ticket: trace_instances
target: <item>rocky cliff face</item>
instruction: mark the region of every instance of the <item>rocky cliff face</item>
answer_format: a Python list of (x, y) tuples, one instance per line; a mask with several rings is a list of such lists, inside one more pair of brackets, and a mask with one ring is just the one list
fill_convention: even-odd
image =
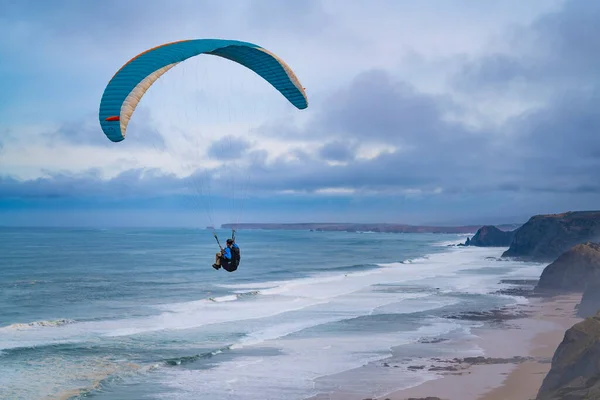
[(545, 378), (535, 400), (571, 400), (600, 399), (600, 313), (576, 324), (566, 331), (563, 341), (558, 347), (553, 357), (551, 369)]
[(539, 261), (552, 261), (574, 245), (588, 241), (600, 241), (600, 211), (582, 211), (580, 212), (569, 212), (561, 214), (543, 215), (534, 216), (526, 223), (516, 231), (508, 250), (503, 253), (503, 257), (513, 257)]
[(578, 307), (577, 314), (580, 317), (586, 318), (595, 315), (600, 309), (600, 281), (588, 283), (583, 294), (581, 302)]
[(492, 247), (508, 247), (512, 241), (515, 231), (503, 231), (494, 226), (484, 226), (479, 228), (475, 235), (464, 244), (467, 246)]
[(586, 288), (586, 284), (596, 282), (600, 282), (600, 243), (585, 242), (587, 243), (575, 245), (560, 256), (543, 270), (535, 291), (555, 291), (559, 292), (570, 291), (581, 292)]

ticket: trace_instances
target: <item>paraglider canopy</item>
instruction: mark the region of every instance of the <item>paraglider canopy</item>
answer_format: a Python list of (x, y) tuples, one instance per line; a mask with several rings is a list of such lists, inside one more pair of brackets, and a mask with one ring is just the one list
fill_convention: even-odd
[(275, 88), (292, 104), (299, 109), (307, 109), (308, 103), (305, 91), (295, 74), (286, 63), (273, 53), (255, 44), (240, 41), (217, 39), (197, 39), (195, 40), (185, 40), (164, 44), (140, 53), (122, 66), (112, 78), (105, 89), (100, 105), (99, 120), (104, 133), (112, 142), (119, 142), (125, 139), (128, 123), (137, 105), (145, 93), (158, 78), (182, 61), (201, 54), (207, 54), (222, 57), (243, 65), (258, 74)]
[[(142, 52), (125, 63), (110, 80), (104, 90), (99, 108), (99, 120), (102, 130), (108, 139), (113, 142), (120, 142), (125, 139), (129, 122), (136, 108), (146, 93), (165, 73), (184, 61), (202, 54), (217, 56), (245, 67), (259, 76), (277, 90), (286, 100), (299, 110), (307, 108), (308, 102), (305, 91), (295, 74), (287, 64), (275, 54), (255, 44), (236, 40), (212, 39), (192, 39), (162, 44)], [(207, 153), (207, 162), (200, 168), (190, 161), (189, 150), (197, 150), (201, 128), (194, 126), (194, 131), (180, 143), (172, 131), (169, 135), (169, 144), (164, 149), (168, 153), (179, 144), (181, 152), (176, 155), (170, 154), (180, 170), (189, 169), (193, 171), (182, 181), (198, 194), (190, 198), (192, 205), (198, 206), (205, 201), (204, 209), (211, 226), (215, 227), (212, 215), (213, 206), (211, 184), (213, 176), (209, 172), (208, 160), (215, 154)], [(236, 193), (235, 177), (244, 180), (243, 175), (248, 175), (252, 169), (240, 169), (235, 166), (236, 162), (223, 151), (218, 156), (225, 154), (227, 161), (224, 165), (226, 170), (243, 171), (238, 174), (225, 174), (227, 179), (218, 180), (222, 190), (217, 192), (223, 203), (225, 198), (231, 199), (228, 215), (232, 215), (235, 209), (244, 210), (243, 192), (248, 189), (246, 184)], [(255, 97), (242, 102), (242, 108), (253, 109), (259, 101)], [(221, 135), (220, 140), (229, 140), (230, 150), (233, 135)], [(211, 101), (203, 103), (206, 108), (213, 106), (218, 109), (218, 100), (212, 105)], [(221, 121), (217, 112), (217, 125), (228, 121)], [(216, 80), (221, 83), (222, 75)], [(203, 183), (202, 175), (207, 175)], [(208, 142), (201, 137), (203, 144)]]

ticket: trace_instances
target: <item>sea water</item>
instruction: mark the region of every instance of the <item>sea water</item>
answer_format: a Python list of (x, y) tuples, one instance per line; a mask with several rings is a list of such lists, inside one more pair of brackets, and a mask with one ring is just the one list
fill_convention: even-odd
[[(501, 278), (538, 278), (544, 265), (519, 263), (499, 258), (505, 249), (450, 246), (465, 240), (467, 235), (245, 230), (236, 232), (243, 259), (238, 270), (232, 273), (211, 268), (218, 247), (210, 231), (166, 229), (60, 229), (0, 228), (0, 399), (69, 398), (128, 399), (304, 399), (341, 390), (363, 396), (408, 387), (433, 377), (426, 371), (407, 371), (411, 359), (397, 359), (393, 380), (381, 385), (368, 366), (400, 353), (432, 356), (462, 350), (435, 339), (464, 338), (480, 323), (447, 317), (462, 311), (479, 311), (528, 301), (523, 298), (498, 294)], [(218, 230), (222, 243), (230, 232)]]

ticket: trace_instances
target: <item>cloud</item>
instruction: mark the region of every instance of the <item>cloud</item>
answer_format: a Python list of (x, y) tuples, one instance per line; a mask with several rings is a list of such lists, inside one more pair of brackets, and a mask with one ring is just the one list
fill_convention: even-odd
[[(513, 27), (499, 39), (490, 43), (482, 54), (457, 52), (445, 47), (442, 59), (452, 59), (452, 68), (432, 56), (440, 37), (432, 36), (422, 42), (425, 55), (419, 62), (443, 77), (459, 65), (446, 84), (425, 90), (410, 77), (419, 76), (419, 70), (408, 74), (397, 58), (381, 55), (403, 47), (369, 40), (379, 31), (364, 33), (360, 42), (342, 41), (340, 33), (361, 19), (349, 13), (361, 11), (357, 4), (344, 9), (335, 26), (330, 26), (332, 3), (308, 2), (302, 3), (250, 2), (231, 15), (215, 11), (214, 20), (241, 21), (254, 38), (273, 36), (273, 48), (282, 47), (312, 73), (307, 80), (317, 86), (335, 90), (311, 93), (309, 109), (301, 113), (273, 112), (259, 129), (243, 124), (218, 132), (211, 124), (206, 130), (215, 135), (199, 143), (208, 153), (192, 155), (193, 147), (182, 139), (175, 160), (203, 166), (188, 178), (169, 173), (170, 168), (157, 161), (146, 169), (138, 168), (143, 162), (106, 180), (99, 169), (70, 174), (55, 166), (41, 178), (22, 181), (4, 177), (0, 182), (2, 197), (151, 196), (181, 195), (206, 188), (227, 197), (233, 185), (250, 194), (274, 200), (304, 195), (315, 198), (334, 195), (358, 202), (373, 197), (421, 198), (420, 207), (439, 207), (450, 202), (472, 206), (487, 201), (490, 208), (496, 195), (508, 204), (518, 198), (532, 207), (554, 204), (588, 204), (600, 190), (595, 176), (600, 166), (600, 115), (597, 111), (600, 97), (600, 5), (594, 1), (566, 1), (561, 7), (523, 25)], [(174, 137), (195, 136), (165, 111), (161, 123), (153, 123), (154, 108), (137, 110), (125, 142), (144, 162), (157, 157), (143, 146), (151, 141), (169, 149)], [(100, 131), (95, 116), (86, 121), (74, 118), (49, 133), (54, 139), (79, 147), (108, 149), (111, 145)], [(95, 50), (108, 48), (120, 34), (131, 31), (148, 32), (158, 15), (156, 9), (142, 12), (130, 28), (121, 24), (116, 35), (98, 44)], [(76, 12), (75, 8), (62, 12), (57, 7), (43, 24), (44, 29)], [(218, 159), (236, 162), (235, 175), (217, 164)], [(62, 37), (76, 27), (58, 27), (49, 36)], [(118, 50), (127, 53), (144, 43), (129, 42)], [(92, 10), (84, 10), (84, 19), (76, 24), (93, 23)], [(386, 24), (385, 36), (405, 40), (402, 36), (394, 36)], [(167, 10), (166, 20), (175, 20), (176, 11)], [(324, 43), (333, 38), (340, 39), (339, 47)], [(87, 35), (102, 34), (97, 25)], [(114, 70), (108, 62), (103, 73)], [(236, 177), (235, 184), (222, 177)], [(9, 149), (10, 141), (4, 141), (4, 150)], [(314, 83), (327, 80), (323, 87)], [(328, 65), (325, 55), (334, 60)], [(337, 68), (348, 62), (348, 68)], [(164, 121), (175, 121), (171, 127)]]
[[(60, 116), (96, 112), (104, 87), (118, 68), (135, 55), (147, 49), (167, 42), (193, 38), (218, 37), (245, 40), (259, 39), (240, 26), (239, 19), (247, 17), (242, 13), (246, 8), (247, 1), (242, 1), (236, 8), (212, 1), (180, 1), (177, 7), (166, 6), (162, 1), (133, 1), (126, 4), (111, 0), (96, 5), (67, 0), (59, 0), (51, 6), (25, 0), (21, 2), (3, 2), (0, 6), (0, 57), (4, 62), (0, 64), (0, 86), (4, 89), (0, 96), (0, 115), (7, 121), (23, 119), (48, 121)], [(277, 46), (267, 42), (266, 46), (280, 53)], [(276, 18), (276, 13), (271, 13), (263, 18)], [(175, 71), (171, 71), (170, 76), (175, 75)]]
[(179, 179), (173, 175), (151, 169), (131, 169), (121, 173), (110, 179), (104, 179), (98, 169), (92, 169), (79, 173), (60, 173), (48, 172), (45, 177), (23, 181), (8, 177), (0, 177), (0, 199), (23, 198), (91, 198), (120, 199), (135, 197), (166, 197), (174, 195), (191, 194), (198, 190), (194, 185), (200, 183), (204, 178), (199, 170), (194, 176), (183, 179)]
[(245, 156), (251, 147), (251, 143), (243, 138), (229, 135), (212, 142), (207, 151), (207, 153), (211, 158), (221, 160), (233, 160), (241, 158)]
[(65, 141), (74, 146), (87, 145), (109, 148), (118, 145), (127, 148), (144, 148), (146, 147), (164, 150), (166, 145), (163, 137), (159, 131), (148, 109), (143, 107), (137, 107), (134, 113), (135, 118), (131, 120), (127, 128), (125, 140), (117, 144), (110, 141), (103, 132), (100, 126), (97, 115), (88, 115), (88, 118), (79, 120), (65, 120), (58, 129), (50, 134), (56, 139)]
[[(444, 193), (481, 193), (492, 192), (567, 193), (582, 194), (598, 192), (600, 185), (595, 177), (600, 166), (600, 115), (597, 111), (600, 97), (600, 53), (596, 48), (600, 34), (600, 25), (595, 24), (600, 6), (594, 2), (575, 1), (566, 3), (560, 11), (543, 16), (508, 39), (523, 38), (512, 53), (486, 55), (466, 63), (455, 82), (468, 83), (473, 91), (493, 89), (498, 97), (515, 95), (513, 84), (518, 83), (522, 91), (538, 99), (539, 103), (498, 124), (480, 124), (475, 128), (461, 121), (461, 117), (473, 111), (453, 100), (450, 94), (439, 96), (420, 92), (406, 82), (400, 81), (387, 71), (374, 70), (363, 73), (325, 102), (317, 114), (295, 135), (312, 141), (343, 140), (358, 140), (361, 144), (376, 143), (386, 145), (391, 151), (366, 159), (358, 159), (344, 165), (330, 165), (311, 159), (304, 162), (286, 163), (282, 161), (265, 167), (272, 190), (282, 186), (287, 190), (315, 190), (328, 187), (346, 187), (384, 191), (393, 188), (399, 193), (414, 188), (435, 194), (438, 187)], [(589, 37), (582, 51), (578, 46), (581, 37)], [(275, 133), (286, 128), (271, 129)]]
[[(293, 136), (321, 143), (318, 156), (330, 160), (347, 162), (343, 165), (331, 165), (314, 157), (303, 158), (288, 162), (284, 159), (262, 167), (260, 176), (269, 177), (263, 182), (260, 177), (256, 178), (257, 186), (268, 185), (274, 189), (297, 190), (314, 190), (335, 187), (375, 190), (389, 190), (395, 187), (400, 192), (420, 186), (424, 191), (434, 191), (440, 186), (448, 188), (461, 186), (466, 182), (475, 182), (480, 171), (475, 169), (480, 165), (489, 165), (487, 160), (494, 149), (495, 142), (491, 138), (490, 132), (472, 130), (447, 118), (447, 114), (455, 111), (459, 108), (446, 97), (421, 93), (406, 83), (394, 78), (390, 73), (380, 70), (362, 73), (346, 87), (338, 91), (303, 128), (296, 132)], [(269, 131), (278, 133), (286, 128), (269, 127)]]
[(519, 170), (514, 171), (515, 175), (550, 183), (563, 188), (593, 185), (597, 185), (597, 172), (600, 167), (600, 142), (598, 138), (600, 131), (600, 114), (597, 110), (600, 99), (600, 84), (595, 92), (579, 91), (563, 93), (563, 97), (555, 99), (545, 107), (512, 120), (508, 125), (509, 129), (519, 133), (510, 142), (514, 157), (518, 163)]
[(313, 34), (322, 34), (327, 27), (335, 23), (335, 17), (324, 10), (323, 3), (319, 0), (307, 0), (300, 2), (283, 2), (276, 0), (256, 0), (248, 3), (246, 16), (248, 25), (252, 27), (279, 33), (288, 32), (303, 34), (309, 31)]
[[(183, 0), (178, 3), (179, 7), (165, 7), (164, 3), (155, 1), (142, 2), (146, 6), (141, 8), (142, 1), (133, 1), (123, 4), (114, 0), (109, 0), (99, 4), (86, 4), (72, 0), (57, 0), (52, 5), (29, 0), (3, 2), (0, 9), (5, 23), (2, 27), (13, 34), (12, 40), (37, 38), (41, 43), (32, 43), (33, 47), (51, 43), (58, 45), (61, 40), (65, 40), (72, 44), (88, 44), (94, 47), (110, 46), (110, 42), (135, 32), (156, 37), (165, 33), (164, 29), (177, 20), (182, 25), (193, 20), (199, 23), (215, 25), (223, 17), (228, 9), (214, 2), (202, 0), (195, 1)], [(110, 41), (99, 41), (96, 39), (109, 37)], [(113, 12), (118, 8), (119, 13)]]
[(378, 69), (361, 73), (348, 86), (338, 91), (322, 106), (314, 120), (309, 125), (304, 134), (309, 135), (320, 136), (324, 134), (344, 140), (351, 138), (400, 145), (409, 145), (422, 142), (428, 139), (450, 137), (454, 134), (452, 124), (444, 121), (444, 114), (459, 107), (443, 96), (436, 96), (420, 92), (406, 82), (400, 81), (387, 71)]
[(325, 160), (334, 161), (338, 161), (342, 162), (351, 160), (355, 157), (356, 153), (357, 146), (355, 144), (344, 141), (338, 140), (327, 143), (321, 147), (319, 151), (319, 155)]
[(0, 152), (4, 147), (4, 145), (6, 141), (10, 140), (10, 130), (7, 128), (3, 128), (5, 129), (0, 129)]
[[(291, 152), (295, 157), (280, 157), (270, 162), (264, 157), (248, 151), (250, 144), (242, 139), (239, 156), (246, 155), (245, 162), (254, 154), (254, 161), (249, 164), (239, 185), (259, 193), (291, 191), (315, 193), (322, 189), (349, 188), (366, 193), (374, 192), (404, 194), (416, 190), (422, 194), (504, 192), (589, 192), (597, 189), (593, 176), (598, 167), (600, 150), (595, 135), (600, 127), (600, 116), (594, 112), (599, 96), (568, 98), (511, 121), (501, 129), (515, 132), (509, 137), (497, 131), (474, 131), (454, 122), (446, 121), (443, 116), (444, 105), (436, 97), (414, 92), (379, 72), (371, 76), (379, 82), (388, 82), (379, 97), (376, 92), (365, 94), (360, 88), (368, 87), (365, 76), (361, 77), (361, 85), (351, 84), (342, 103), (333, 108), (331, 114), (321, 113), (310, 126), (320, 126), (319, 138), (329, 137), (334, 139), (321, 146), (317, 155), (298, 149)], [(53, 186), (62, 187), (68, 179), (76, 179), (73, 187), (88, 188), (97, 185), (104, 188), (102, 193), (118, 193), (124, 186), (135, 195), (153, 193), (154, 180), (163, 193), (184, 188), (200, 176), (208, 177), (212, 190), (224, 191), (228, 188), (209, 178), (219, 170), (205, 170), (197, 173), (188, 181), (171, 176), (148, 175), (142, 180), (139, 171), (123, 174), (105, 184), (94, 176), (94, 183), (82, 184), (81, 178), (61, 176), (43, 182), (48, 189)], [(398, 150), (382, 151), (373, 157), (357, 157), (361, 148), (338, 140), (344, 134), (363, 143), (373, 140), (399, 146)], [(373, 124), (360, 123), (360, 116), (372, 118)], [(345, 161), (344, 165), (330, 165), (327, 160)], [(220, 146), (214, 143), (210, 154), (216, 153)], [(235, 138), (227, 138), (228, 143), (234, 143)], [(333, 134), (326, 136), (330, 127)]]
[(486, 55), (472, 59), (465, 63), (460, 72), (453, 80), (457, 88), (474, 92), (506, 91), (507, 87), (519, 87), (521, 95), (527, 92), (530, 96), (551, 92), (558, 96), (562, 90), (585, 88), (595, 84), (600, 76), (600, 3), (593, 0), (570, 0), (564, 2), (560, 9), (541, 16), (529, 25), (514, 29), (500, 41), (490, 44)]

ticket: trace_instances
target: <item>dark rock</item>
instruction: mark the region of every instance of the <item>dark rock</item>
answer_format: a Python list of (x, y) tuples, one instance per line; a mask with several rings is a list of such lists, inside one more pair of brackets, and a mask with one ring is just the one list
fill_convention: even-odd
[(534, 279), (502, 279), (499, 283), (505, 284), (520, 285), (535, 286), (538, 282), (540, 280)]
[(441, 398), (437, 397), (427, 397), (417, 398), (412, 397), (407, 399), (408, 400), (442, 400)]
[(523, 318), (529, 315), (527, 312), (511, 308), (499, 308), (486, 311), (477, 311), (463, 312), (456, 314), (447, 315), (445, 318), (475, 321), (482, 321), (499, 322)]
[(511, 257), (537, 261), (552, 261), (574, 245), (600, 239), (600, 211), (580, 211), (578, 212), (569, 212), (561, 214), (539, 215), (530, 218), (528, 222), (516, 230), (512, 241), (508, 250), (503, 253), (502, 257)]
[(588, 243), (579, 244), (574, 246), (560, 256), (543, 270), (535, 291), (562, 291), (566, 292), (573, 291), (579, 292), (584, 290), (586, 283), (600, 281), (600, 243), (586, 242)]
[(445, 338), (435, 338), (429, 339), (423, 338), (419, 340), (419, 343), (430, 344), (443, 342), (449, 340)]
[(478, 356), (479, 357), (467, 357), (461, 360), (462, 363), (467, 363), (471, 365), (485, 365), (496, 364), (521, 363), (527, 361), (535, 360), (535, 357), (527, 357), (517, 356), (509, 358), (498, 358)]
[(501, 289), (494, 292), (492, 293), (497, 294), (514, 296), (529, 297), (540, 297), (541, 295), (537, 293), (534, 292), (534, 288), (528, 288), (519, 287), (515, 288), (511, 288)]
[(467, 239), (466, 245), (482, 247), (509, 247), (515, 233), (515, 231), (503, 231), (494, 226), (482, 226), (476, 233), (470, 241)]
[[(529, 357), (516, 356), (508, 358), (500, 358), (477, 356), (479, 357), (471, 357), (447, 359), (446, 360), (435, 358), (430, 359), (433, 361), (450, 364), (451, 365), (431, 365), (428, 369), (428, 371), (450, 371), (454, 372), (466, 369), (473, 365), (511, 364), (523, 363), (521, 362), (536, 360), (534, 357)], [(424, 368), (424, 366), (411, 366), (407, 369), (415, 370)]]
[(454, 372), (463, 370), (467, 368), (466, 366), (456, 365), (450, 365), (446, 366), (433, 366), (428, 369), (428, 371), (438, 372), (442, 371), (447, 372)]
[(556, 350), (553, 357), (550, 371), (546, 376), (538, 392), (536, 400), (567, 400), (600, 399), (600, 313), (599, 313), (576, 324), (566, 331), (563, 340)]
[(511, 287), (498, 290), (493, 293), (497, 294), (515, 296), (530, 297), (542, 297), (543, 294), (534, 292), (535, 287), (539, 280), (514, 280), (507, 279), (499, 281), (502, 284), (511, 284), (517, 287)]

